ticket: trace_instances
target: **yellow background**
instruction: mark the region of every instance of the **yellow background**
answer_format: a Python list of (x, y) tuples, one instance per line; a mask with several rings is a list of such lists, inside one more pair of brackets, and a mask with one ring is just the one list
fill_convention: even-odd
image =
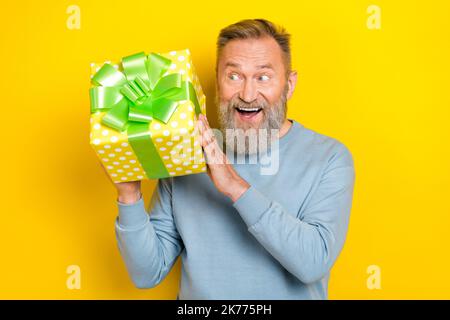
[[(330, 299), (450, 298), (449, 256), (450, 197), (449, 138), (450, 30), (449, 1), (234, 1), (161, 1), (162, 5), (155, 1), (47, 1), (4, 2), (1, 15), (2, 120), (3, 132), (1, 161), (0, 298), (113, 299), (119, 298), (156, 299), (175, 298), (180, 274), (179, 262), (163, 283), (154, 289), (140, 290), (133, 287), (117, 249), (114, 234), (114, 220), (117, 213), (115, 189), (106, 176), (89, 144), (89, 75), (91, 62), (118, 59), (123, 56), (140, 51), (165, 51), (189, 48), (207, 98), (209, 119), (213, 126), (217, 124), (213, 102), (214, 85), (215, 41), (220, 28), (243, 18), (263, 17), (284, 25), (292, 35), (293, 62), (300, 75), (297, 90), (289, 105), (288, 116), (321, 133), (335, 137), (346, 144), (354, 156), (357, 177), (350, 227), (345, 247), (332, 272), (329, 293)], [(376, 3), (381, 9), (381, 30), (369, 30), (366, 25), (367, 7)], [(81, 10), (81, 30), (69, 30), (66, 26), (68, 5), (77, 4)], [(78, 265), (81, 269), (81, 290), (69, 290), (66, 286), (68, 265)], [(381, 270), (381, 290), (369, 290), (366, 285), (368, 265), (378, 265)], [(144, 197), (148, 204), (155, 181), (144, 183)]]

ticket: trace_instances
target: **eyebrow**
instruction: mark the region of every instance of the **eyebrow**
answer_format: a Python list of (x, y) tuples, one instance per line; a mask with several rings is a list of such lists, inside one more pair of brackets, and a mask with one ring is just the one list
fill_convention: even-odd
[[(265, 64), (256, 66), (257, 69), (273, 69), (273, 67), (271, 63), (267, 63), (269, 64)], [(233, 67), (240, 68), (241, 66), (240, 64), (232, 62), (227, 62), (225, 65), (225, 67)]]

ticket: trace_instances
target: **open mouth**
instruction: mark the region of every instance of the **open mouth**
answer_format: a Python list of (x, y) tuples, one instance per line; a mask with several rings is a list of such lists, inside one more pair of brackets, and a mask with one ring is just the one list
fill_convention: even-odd
[(237, 107), (235, 108), (239, 114), (246, 118), (250, 118), (256, 115), (260, 112), (261, 112), (262, 108), (243, 108)]

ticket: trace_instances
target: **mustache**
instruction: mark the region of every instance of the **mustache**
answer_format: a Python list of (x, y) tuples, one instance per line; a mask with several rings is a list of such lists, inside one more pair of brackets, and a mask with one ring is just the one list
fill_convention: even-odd
[(249, 103), (245, 102), (238, 98), (239, 99), (233, 99), (229, 104), (229, 108), (233, 109), (237, 108), (246, 109), (255, 109), (253, 108), (263, 109), (263, 111), (267, 108), (268, 104), (266, 102), (262, 101), (257, 101)]

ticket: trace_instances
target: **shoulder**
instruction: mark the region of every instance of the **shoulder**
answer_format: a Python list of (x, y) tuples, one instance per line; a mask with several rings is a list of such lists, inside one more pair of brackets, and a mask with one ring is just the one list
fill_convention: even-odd
[(327, 135), (306, 127), (298, 122), (297, 123), (300, 129), (299, 134), (299, 138), (302, 142), (302, 150), (305, 154), (309, 153), (312, 157), (318, 158), (329, 164), (337, 162), (341, 165), (353, 167), (354, 163), (353, 155), (348, 146), (336, 138)]

